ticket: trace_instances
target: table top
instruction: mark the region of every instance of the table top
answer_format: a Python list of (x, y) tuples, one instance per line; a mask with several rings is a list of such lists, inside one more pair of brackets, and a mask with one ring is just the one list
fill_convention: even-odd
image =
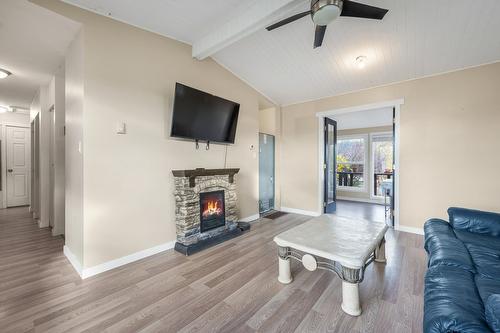
[(385, 223), (353, 218), (344, 217), (328, 214), (324, 214), (296, 227), (277, 235), (274, 239), (278, 246), (285, 247), (290, 247), (317, 256), (338, 262), (343, 266), (356, 269), (363, 267), (368, 259), (384, 236), (388, 228)]

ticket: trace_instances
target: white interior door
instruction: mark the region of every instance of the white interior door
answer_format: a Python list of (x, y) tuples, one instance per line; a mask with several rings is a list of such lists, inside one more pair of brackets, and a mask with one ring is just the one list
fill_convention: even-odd
[(28, 188), (29, 184), (30, 162), (29, 135), (30, 131), (28, 128), (12, 127), (8, 126), (6, 129), (6, 142), (7, 154), (6, 158), (7, 174), (7, 207), (21, 206), (29, 204), (29, 193)]

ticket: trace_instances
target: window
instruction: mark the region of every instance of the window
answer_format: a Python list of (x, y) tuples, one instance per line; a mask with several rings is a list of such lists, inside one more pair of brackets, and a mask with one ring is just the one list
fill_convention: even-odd
[(391, 134), (372, 135), (372, 154), (373, 176), (372, 180), (373, 188), (372, 197), (379, 197), (384, 196), (384, 191), (381, 185), (392, 179), (393, 173), (393, 139)]
[(351, 137), (340, 137), (337, 144), (337, 185), (344, 190), (365, 190), (365, 164), (366, 146), (367, 138), (363, 136)]

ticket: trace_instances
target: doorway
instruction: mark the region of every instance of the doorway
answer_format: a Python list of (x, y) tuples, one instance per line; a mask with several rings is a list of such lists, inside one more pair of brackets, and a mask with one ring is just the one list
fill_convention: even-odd
[(259, 213), (262, 214), (273, 210), (275, 206), (275, 136), (263, 133), (259, 133)]
[(30, 136), (30, 129), (28, 128), (12, 126), (6, 126), (6, 167), (7, 171), (6, 180), (6, 206), (9, 207), (24, 206), (29, 204), (30, 164), (30, 145), (31, 141)]
[[(318, 184), (319, 208), (322, 212), (329, 213), (328, 204), (335, 197), (336, 214), (341, 215), (341, 210), (347, 211), (358, 205), (371, 215), (377, 216), (375, 220), (379, 220), (380, 212), (387, 217), (386, 222), (399, 230), (399, 149), (400, 109), (405, 100), (395, 100), (384, 102), (316, 113), (319, 124), (318, 129), (319, 180)], [(328, 129), (329, 121), (336, 121), (335, 128), (336, 136), (333, 144), (332, 133), (333, 125)], [(383, 194), (389, 186), (391, 198), (385, 202)], [(377, 153), (371, 154), (372, 149), (378, 149)], [(373, 168), (374, 160), (379, 164)], [(387, 214), (384, 214), (384, 208), (387, 208)], [(339, 154), (343, 157), (339, 161)], [(334, 168), (328, 165), (335, 165)]]

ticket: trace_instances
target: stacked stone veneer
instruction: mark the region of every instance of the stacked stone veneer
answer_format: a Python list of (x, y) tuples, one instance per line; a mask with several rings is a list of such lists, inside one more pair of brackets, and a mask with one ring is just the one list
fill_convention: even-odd
[[(235, 174), (232, 183), (230, 183), (229, 175), (215, 175), (213, 176), (197, 176), (195, 179), (195, 186), (190, 188), (190, 181), (189, 177), (174, 177), (175, 189), (174, 193), (176, 205), (175, 212), (177, 240), (178, 242), (187, 246), (212, 237), (233, 229), (237, 228), (237, 218), (238, 214), (237, 209), (236, 178)], [(225, 225), (202, 233), (200, 231), (200, 193), (217, 191), (224, 190), (225, 200)]]

